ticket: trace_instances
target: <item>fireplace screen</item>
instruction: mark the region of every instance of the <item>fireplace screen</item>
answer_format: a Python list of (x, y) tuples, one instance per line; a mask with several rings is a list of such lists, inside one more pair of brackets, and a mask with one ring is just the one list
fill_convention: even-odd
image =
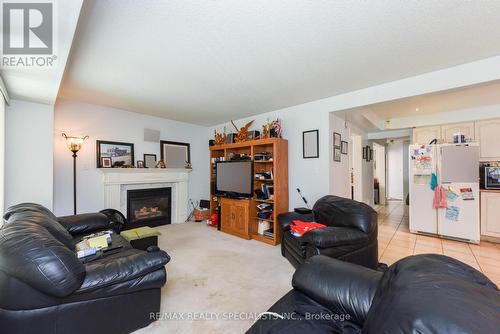
[(166, 187), (164, 188), (157, 188), (133, 190), (127, 190), (127, 229), (144, 226), (155, 226), (169, 224), (171, 223), (171, 187)]

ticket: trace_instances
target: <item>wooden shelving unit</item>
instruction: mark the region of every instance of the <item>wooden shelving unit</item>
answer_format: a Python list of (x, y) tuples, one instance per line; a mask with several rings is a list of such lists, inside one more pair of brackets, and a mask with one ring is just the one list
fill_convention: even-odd
[[(249, 199), (249, 215), (246, 224), (248, 224), (246, 231), (248, 231), (248, 235), (242, 235), (242, 231), (235, 233), (227, 232), (248, 239), (254, 239), (268, 244), (275, 245), (280, 243), (280, 233), (277, 220), (277, 215), (288, 211), (288, 144), (287, 140), (276, 138), (269, 138), (267, 139), (259, 139), (238, 143), (219, 145), (210, 147), (210, 206), (211, 213), (213, 213), (221, 202), (221, 198), (214, 195), (215, 185), (215, 167), (214, 158), (224, 158), (227, 162), (233, 154), (248, 154), (254, 162), (254, 173), (265, 172), (272, 171), (273, 179), (258, 179), (254, 177), (254, 189), (259, 189), (262, 184), (273, 185), (274, 193), (273, 198), (265, 200), (258, 199), (254, 196)], [(257, 217), (258, 210), (257, 205), (262, 203), (273, 204), (273, 216), (269, 219), (262, 219)], [(270, 222), (274, 232), (272, 239), (258, 233), (258, 221), (265, 221)], [(273, 159), (269, 161), (253, 160), (255, 153), (266, 152), (270, 152)]]

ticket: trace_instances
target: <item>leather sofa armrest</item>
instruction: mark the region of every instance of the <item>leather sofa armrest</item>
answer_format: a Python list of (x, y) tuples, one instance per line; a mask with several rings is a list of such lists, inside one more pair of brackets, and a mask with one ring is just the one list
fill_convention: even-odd
[(108, 217), (101, 213), (86, 213), (77, 215), (60, 217), (57, 218), (60, 224), (65, 227), (68, 232), (73, 235), (78, 235), (91, 233), (95, 231), (109, 229), (111, 228), (111, 223)]
[(313, 214), (301, 214), (294, 212), (287, 212), (289, 213), (285, 213), (278, 215), (278, 219), (279, 225), (281, 229), (283, 232), (288, 231), (290, 230), (290, 226), (294, 220), (308, 221), (312, 222), (314, 219)]
[(337, 314), (349, 314), (352, 321), (362, 326), (365, 321), (380, 280), (382, 276), (380, 272), (357, 265), (320, 255), (307, 259), (304, 264), (299, 267), (293, 276), (292, 285), (296, 289)]
[(155, 271), (164, 267), (170, 260), (170, 256), (164, 251), (157, 251), (153, 252), (142, 252), (119, 258), (115, 258), (105, 262), (96, 261), (85, 265), (86, 269), (86, 276), (81, 286), (75, 293), (84, 293), (96, 289), (115, 284), (139, 277)]
[(301, 242), (313, 245), (320, 248), (326, 248), (363, 243), (369, 240), (369, 236), (366, 234), (354, 228), (340, 227), (325, 227), (312, 230), (304, 234), (301, 239)]

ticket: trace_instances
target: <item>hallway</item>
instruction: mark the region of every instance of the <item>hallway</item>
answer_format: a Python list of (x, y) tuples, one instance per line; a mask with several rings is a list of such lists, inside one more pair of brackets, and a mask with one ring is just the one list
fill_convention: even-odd
[(379, 214), (379, 229), (378, 234), (379, 256), (380, 261), (389, 265), (406, 256), (419, 254), (430, 253), (443, 254), (454, 258), (469, 265), (482, 272), (500, 287), (500, 244), (496, 244), (488, 242), (483, 242), (479, 245), (471, 244), (433, 237), (413, 234), (409, 232), (409, 226), (408, 207), (401, 201), (388, 201), (388, 205), (384, 206), (379, 206), (375, 208)]

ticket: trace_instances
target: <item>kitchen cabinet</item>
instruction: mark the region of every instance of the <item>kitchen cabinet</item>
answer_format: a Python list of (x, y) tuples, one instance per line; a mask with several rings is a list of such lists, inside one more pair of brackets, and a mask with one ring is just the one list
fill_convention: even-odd
[(500, 191), (495, 192), (491, 191), (481, 191), (481, 235), (489, 237), (500, 238)]
[(466, 140), (475, 140), (475, 135), (474, 122), (462, 122), (464, 123), (459, 123), (443, 125), (441, 127), (441, 134), (443, 139), (445, 143), (453, 143), (453, 135), (460, 132), (465, 135)]
[(500, 119), (494, 119), (492, 120), (488, 120), (475, 122), (475, 133), (476, 139), (480, 145), (480, 161), (500, 161)]
[(441, 126), (431, 126), (429, 127), (424, 127), (414, 128), (413, 131), (413, 144), (428, 144), (434, 139), (441, 139)]
[(222, 198), (221, 201), (221, 231), (246, 239), (250, 239), (249, 223), (250, 219), (250, 201), (243, 199), (238, 199)]

